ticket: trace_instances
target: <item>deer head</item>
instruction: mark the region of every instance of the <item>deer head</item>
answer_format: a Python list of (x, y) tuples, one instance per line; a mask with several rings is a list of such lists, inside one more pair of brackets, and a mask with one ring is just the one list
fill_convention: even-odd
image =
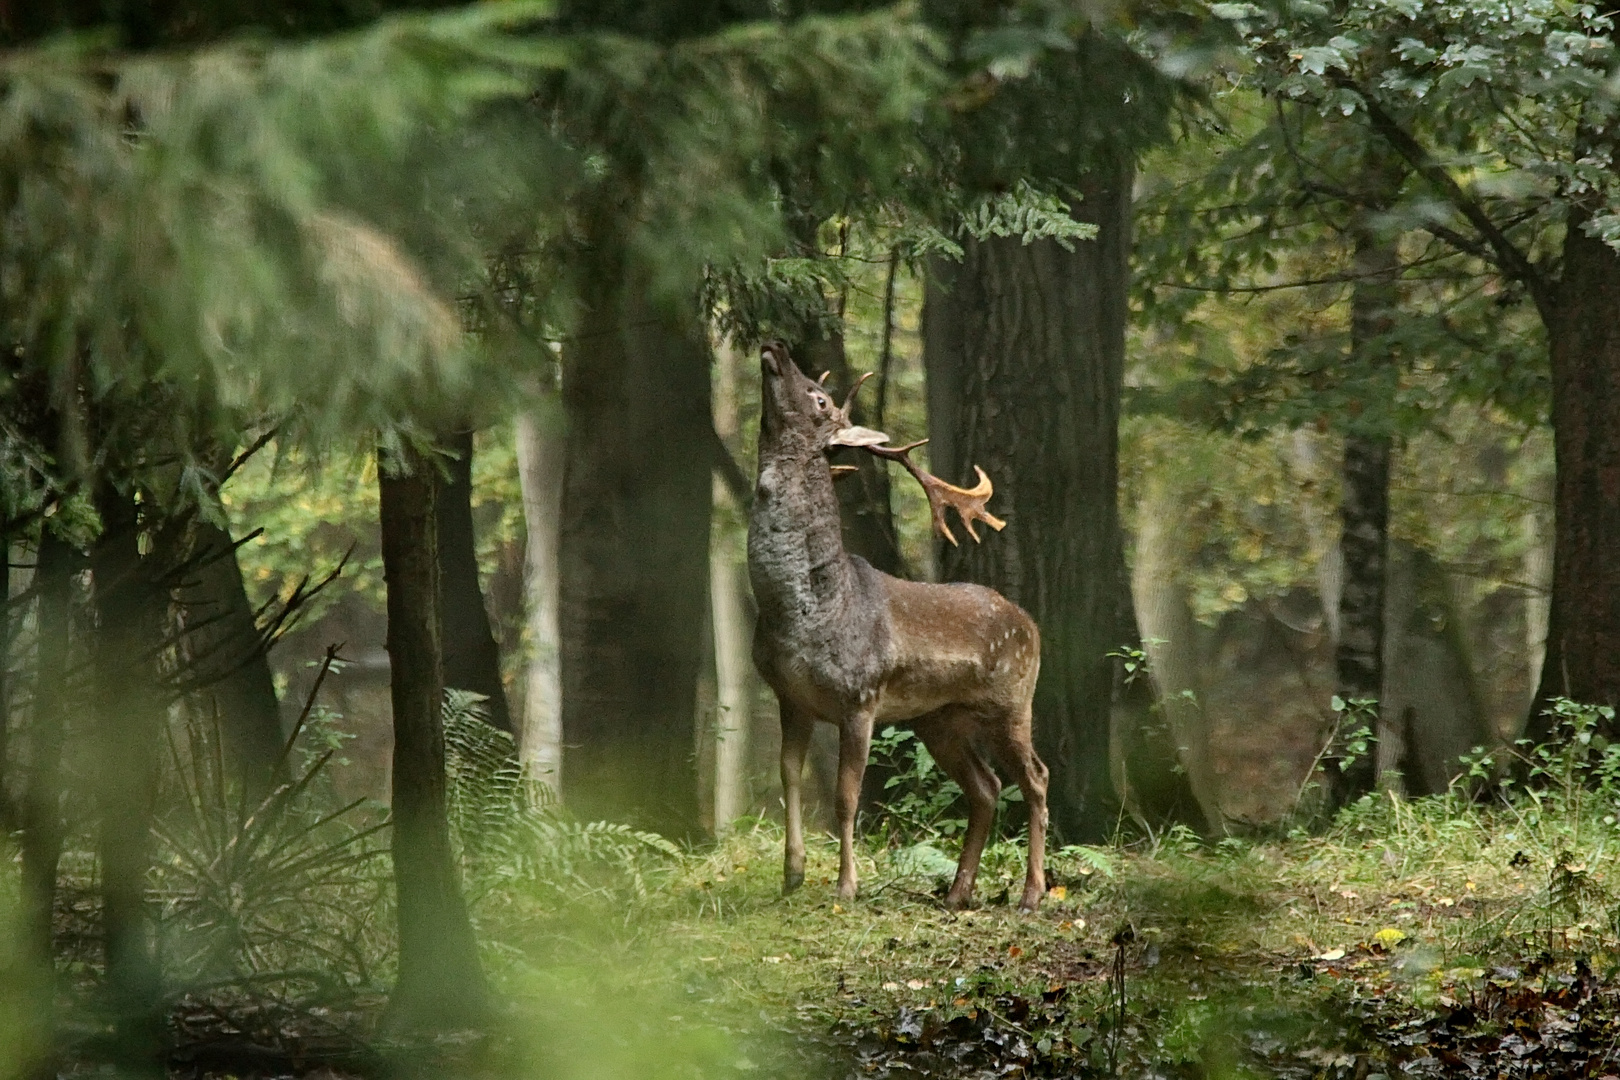
[(806, 377), (792, 360), (785, 345), (769, 341), (761, 349), (762, 379), (762, 437), (783, 448), (793, 446), (810, 451), (820, 452), (836, 446), (869, 447), (887, 443), (886, 434), (853, 424), (849, 419), (848, 408), (865, 377), (853, 388), (842, 406), (835, 403), (830, 394), (821, 384)]

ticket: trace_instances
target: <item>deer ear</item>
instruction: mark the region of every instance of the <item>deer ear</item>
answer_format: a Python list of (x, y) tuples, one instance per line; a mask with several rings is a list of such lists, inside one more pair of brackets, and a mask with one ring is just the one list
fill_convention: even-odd
[(854, 447), (875, 446), (887, 443), (890, 439), (886, 434), (866, 427), (851, 425), (835, 432), (829, 440), (829, 445)]

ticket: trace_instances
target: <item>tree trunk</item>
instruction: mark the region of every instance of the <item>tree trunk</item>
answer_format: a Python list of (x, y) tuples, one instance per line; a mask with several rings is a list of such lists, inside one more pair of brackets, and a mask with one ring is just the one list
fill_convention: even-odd
[(1620, 321), (1620, 254), (1584, 232), (1581, 221), (1573, 218), (1567, 226), (1554, 317), (1549, 326), (1556, 477), (1552, 597), (1545, 659), (1527, 734), (1540, 742), (1549, 734), (1541, 712), (1551, 698), (1562, 696), (1585, 703), (1620, 706)]
[(1525, 658), (1531, 699), (1526, 708), (1533, 706), (1540, 687), (1549, 629), (1549, 604), (1552, 581), (1554, 529), (1550, 533), (1542, 524), (1537, 513), (1531, 510), (1520, 519), (1524, 545), (1523, 572), (1525, 585), (1523, 601), (1525, 614)]
[(21, 805), (20, 882), (21, 918), (25, 968), (32, 983), (27, 998), (33, 1009), (30, 1040), (37, 1067), (23, 1071), (25, 1076), (55, 1077), (57, 1071), (52, 1060), (55, 1040), (54, 902), (64, 830), (61, 766), (68, 716), (74, 711), (70, 680), (72, 579), (80, 561), (79, 554), (47, 527), (42, 529), (35, 569), (37, 654), (30, 736), (30, 755)]
[[(1336, 648), (1340, 632), (1340, 604), (1343, 587), (1344, 561), (1339, 532), (1341, 524), (1302, 489), (1300, 507), (1312, 552), (1316, 557), (1315, 573), (1318, 596), (1328, 640)], [(1292, 431), (1287, 445), (1290, 465), (1302, 488), (1320, 486), (1324, 478), (1315, 435), (1306, 428)]]
[(582, 292), (590, 304), (563, 352), (563, 399), (569, 417), (560, 548), (564, 759), (569, 805), (581, 818), (616, 818), (677, 837), (695, 837), (700, 830), (697, 770), (693, 758), (698, 680), (704, 666), (713, 452), (708, 344), (694, 313), (655, 303), (643, 276), (614, 255), (609, 241), (594, 254), (593, 279)]
[(103, 530), (90, 551), (98, 627), (93, 640), (93, 669), (96, 682), (95, 789), (99, 817), (98, 854), (100, 860), (106, 996), (114, 1027), (114, 1055), (122, 1066), (139, 1073), (159, 1074), (162, 1035), (161, 978), (153, 949), (145, 889), (150, 860), (150, 826), (156, 782), (156, 750), (162, 737), (165, 710), (154, 665), (155, 645), (163, 639), (158, 592), (139, 550), (139, 515), (135, 498), (104, 482), (95, 499)]
[[(1388, 433), (1353, 430), (1345, 435), (1341, 513), (1342, 590), (1340, 598), (1336, 652), (1337, 692), (1341, 699), (1378, 701), (1383, 692), (1383, 638), (1385, 565), (1387, 557), (1388, 495), (1391, 443)], [(1376, 364), (1398, 304), (1398, 255), (1391, 243), (1362, 232), (1357, 235), (1354, 265), (1358, 276), (1352, 292), (1351, 345), (1355, 363), (1369, 369)], [(1333, 805), (1342, 807), (1374, 789), (1377, 773), (1376, 754), (1370, 749), (1351, 758), (1346, 768), (1331, 760), (1326, 768)], [(1349, 714), (1338, 736), (1342, 745), (1363, 722)], [(1374, 415), (1380, 415), (1390, 402), (1373, 402)]]
[(1042, 669), (1035, 700), (1037, 748), (1052, 770), (1050, 802), (1053, 829), (1064, 842), (1100, 842), (1112, 834), (1117, 810), (1109, 779), (1110, 718), (1114, 671), (1107, 654), (1119, 646), (1123, 558), (1117, 511), (1117, 446), (1128, 286), (1130, 175), (1124, 167), (1091, 179), (1073, 213), (1100, 226), (1100, 236), (1068, 251), (1049, 239), (1025, 245), (1014, 239), (967, 240), (964, 260), (951, 274), (931, 276), (925, 301), (924, 332), (929, 393), (930, 469), (950, 482), (972, 481), (972, 465), (984, 466), (998, 488), (991, 508), (1009, 521), (1005, 532), (940, 550), (941, 579), (976, 581), (996, 588), (1030, 612), (1042, 629)]
[(398, 979), (389, 1005), (392, 1022), (401, 1028), (433, 1031), (475, 1026), (487, 1018), (487, 992), (450, 842), (446, 810), (445, 752), (443, 739), (436, 506), (439, 477), (432, 463), (410, 448), (395, 461), (379, 462), (380, 524), (387, 599), (387, 649), (390, 660), (394, 737), (392, 780), (392, 839), (399, 939)]
[[(747, 766), (749, 737), (752, 719), (752, 627), (746, 583), (746, 509), (738, 505), (718, 474), (712, 480), (716, 512), (710, 547), (711, 621), (716, 680), (716, 722), (714, 763), (713, 818), (717, 837), (730, 831), (731, 823), (745, 811), (748, 803)], [(728, 451), (734, 452), (740, 431), (737, 397), (737, 359), (733, 349), (725, 343), (717, 356), (713, 417), (714, 431)]]
[(196, 563), (179, 589), (178, 600), (189, 626), (184, 642), (198, 669), (192, 674), (216, 713), (226, 752), (252, 802), (263, 796), (275, 784), (284, 741), (277, 695), (266, 652), (245, 588), (235, 545), (228, 531), (200, 520), (192, 526), (191, 562)]
[(1444, 793), (1462, 770), (1460, 758), (1475, 748), (1492, 744), (1488, 715), (1476, 675), (1460, 606), (1445, 573), (1427, 552), (1405, 543), (1392, 543), (1387, 571), (1384, 649), (1384, 684), (1381, 696), (1380, 739), (1394, 745), (1379, 745), (1380, 768), (1398, 770), (1406, 792), (1414, 797)]
[[(1131, 785), (1136, 790), (1153, 783), (1161, 790), (1157, 825), (1180, 820), (1211, 836), (1225, 831), (1210, 757), (1197, 629), (1185, 587), (1177, 577), (1186, 560), (1179, 541), (1181, 494), (1162, 478), (1152, 478), (1140, 506), (1131, 581), (1136, 617), (1158, 699), (1152, 730), (1169, 749), (1150, 758), (1179, 768), (1159, 768)], [(1127, 758), (1127, 778), (1144, 771), (1131, 769)]]
[(531, 776), (561, 796), (562, 728), (561, 638), (559, 616), (559, 535), (564, 472), (564, 438), (561, 416), (522, 412), (517, 419), (517, 454), (526, 530), (525, 605), (531, 656), (527, 667), (520, 755)]
[(473, 432), (468, 428), (442, 436), (441, 443), (451, 454), (436, 503), (438, 514), (437, 532), (444, 683), (447, 687), (475, 692), (487, 698), (484, 704), (489, 724), (511, 734), (514, 730), (502, 676), (499, 652), (480, 585), (472, 511)]

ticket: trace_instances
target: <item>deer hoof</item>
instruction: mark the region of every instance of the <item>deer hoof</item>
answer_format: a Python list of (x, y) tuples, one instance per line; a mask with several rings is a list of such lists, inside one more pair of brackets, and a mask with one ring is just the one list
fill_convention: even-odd
[(783, 892), (784, 896), (792, 893), (802, 886), (805, 876), (803, 870), (787, 870), (784, 875)]
[(963, 910), (971, 906), (971, 894), (959, 894), (952, 892), (944, 898), (943, 905), (946, 909), (952, 911)]
[(1032, 914), (1037, 910), (1044, 895), (1044, 891), (1030, 893), (1026, 892), (1019, 904), (1019, 911), (1023, 914)]

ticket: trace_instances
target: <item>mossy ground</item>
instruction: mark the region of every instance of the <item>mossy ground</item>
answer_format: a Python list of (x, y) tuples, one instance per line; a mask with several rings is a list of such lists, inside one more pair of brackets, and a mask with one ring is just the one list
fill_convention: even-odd
[(1009, 904), (1022, 870), (1022, 849), (1012, 841), (991, 848), (973, 911), (945, 912), (929, 879), (897, 875), (898, 860), (875, 842), (864, 851), (862, 895), (850, 904), (833, 899), (837, 848), (827, 836), (812, 840), (806, 886), (788, 897), (780, 893), (781, 834), (769, 824), (749, 825), (715, 848), (680, 859), (644, 896), (562, 912), (535, 910), (516, 893), (493, 898), (479, 914), (501, 978), (566, 970), (603, 1000), (640, 1000), (675, 1030), (701, 1025), (730, 1039), (736, 1058), (710, 1061), (723, 1070), (870, 1075), (1372, 1075), (1402, 1055), (1376, 1046), (1371, 1029), (1479, 998), (1507, 966), (1532, 955), (1539, 986), (1580, 965), (1606, 978), (1616, 966), (1608, 881), (1616, 832), (1586, 815), (1479, 809), (1456, 799), (1415, 802), (1382, 795), (1349, 812), (1327, 835), (1203, 842), (1178, 834), (1122, 848), (1059, 851), (1049, 860), (1056, 888), (1036, 915), (1021, 915)]

